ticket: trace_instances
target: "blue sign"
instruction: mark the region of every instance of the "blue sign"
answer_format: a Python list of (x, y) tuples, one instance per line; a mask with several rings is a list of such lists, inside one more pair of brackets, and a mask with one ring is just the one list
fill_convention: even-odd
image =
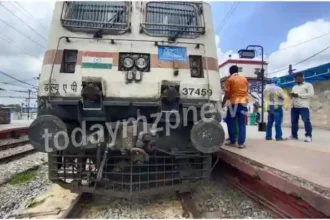
[(186, 62), (187, 58), (187, 48), (183, 47), (173, 47), (163, 46), (159, 46), (158, 49), (158, 59), (161, 61), (175, 61)]

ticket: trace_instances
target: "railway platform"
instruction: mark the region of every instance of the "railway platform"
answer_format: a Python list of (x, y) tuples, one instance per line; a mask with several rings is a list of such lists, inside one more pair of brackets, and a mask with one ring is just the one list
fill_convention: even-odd
[[(269, 204), (270, 208), (274, 209), (285, 217), (330, 217), (330, 134), (329, 130), (313, 129), (313, 142), (309, 143), (304, 143), (304, 129), (299, 129), (299, 134), (300, 140), (291, 140), (278, 142), (265, 140), (265, 132), (258, 132), (257, 126), (247, 126), (247, 148), (242, 149), (226, 146), (223, 147), (219, 154), (223, 167), (229, 166), (230, 172), (223, 172), (229, 174), (228, 178), (230, 178), (246, 191), (250, 191), (251, 196), (257, 196), (262, 201)], [(290, 135), (290, 128), (283, 128), (283, 133), (284, 137)], [(254, 192), (258, 191), (258, 195)]]
[(33, 121), (34, 120), (12, 120), (10, 124), (0, 124), (0, 139), (13, 138), (18, 138), (19, 136), (26, 135), (27, 133), (28, 128)]
[(0, 124), (0, 131), (4, 131), (5, 130), (21, 128), (25, 127), (29, 127), (30, 125), (33, 121), (34, 120), (12, 120), (10, 124)]

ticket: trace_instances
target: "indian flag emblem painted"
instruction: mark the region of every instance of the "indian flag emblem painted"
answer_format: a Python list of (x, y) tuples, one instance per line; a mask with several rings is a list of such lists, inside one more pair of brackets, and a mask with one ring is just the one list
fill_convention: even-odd
[(111, 57), (102, 57), (88, 56), (84, 56), (83, 55), (82, 60), (81, 68), (100, 69), (112, 69), (113, 62), (113, 58)]

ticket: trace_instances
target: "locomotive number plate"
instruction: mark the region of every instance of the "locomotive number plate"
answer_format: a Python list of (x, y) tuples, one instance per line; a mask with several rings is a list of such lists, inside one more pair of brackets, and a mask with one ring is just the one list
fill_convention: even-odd
[(184, 95), (195, 95), (193, 94), (200, 96), (212, 96), (213, 91), (211, 89), (207, 89), (193, 88), (182, 88), (181, 94)]

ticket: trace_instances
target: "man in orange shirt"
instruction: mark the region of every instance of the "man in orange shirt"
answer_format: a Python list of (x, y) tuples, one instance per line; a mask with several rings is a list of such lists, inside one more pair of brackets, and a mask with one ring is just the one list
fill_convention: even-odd
[[(226, 117), (230, 141), (226, 145), (235, 146), (237, 141), (238, 143), (238, 148), (245, 148), (246, 130), (245, 118), (248, 111), (247, 107), (248, 101), (248, 82), (246, 78), (238, 74), (238, 67), (235, 65), (230, 67), (229, 71), (231, 76), (226, 80), (225, 85), (225, 94), (222, 105), (223, 107), (226, 103), (228, 99), (229, 103), (227, 113), (227, 117)], [(236, 119), (238, 123), (238, 141), (236, 138)]]

